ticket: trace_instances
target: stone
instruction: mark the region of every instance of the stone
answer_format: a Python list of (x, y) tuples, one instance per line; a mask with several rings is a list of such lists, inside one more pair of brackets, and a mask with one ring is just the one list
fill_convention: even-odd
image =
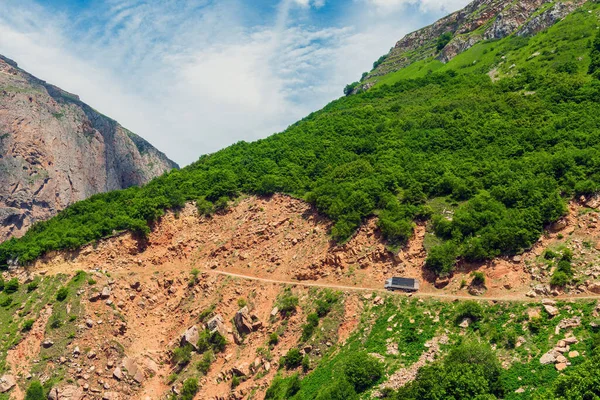
[(566, 345), (570, 345), (578, 343), (578, 339), (572, 336), (570, 337), (565, 338), (562, 340)]
[(443, 277), (445, 278), (439, 277), (437, 278), (436, 279), (434, 285), (437, 289), (441, 289), (447, 286), (450, 282), (450, 278), (448, 277)]
[(252, 330), (252, 321), (249, 315), (248, 307), (246, 306), (236, 312), (234, 319), (234, 323), (237, 330), (240, 334), (249, 334)]
[(139, 384), (143, 383), (143, 382), (145, 378), (144, 374), (139, 368), (133, 376), (134, 381)]
[(269, 372), (271, 368), (271, 366), (270, 362), (265, 362), (264, 365), (264, 370), (267, 372)]
[(587, 290), (591, 292), (596, 294), (600, 294), (600, 283), (596, 282), (592, 282), (594, 283), (590, 283), (587, 287)]
[(566, 369), (567, 365), (566, 363), (559, 363), (555, 364), (555, 366), (556, 370), (560, 372), (560, 371), (564, 371), (562, 370)]
[(78, 346), (76, 346), (73, 350), (73, 355), (76, 356), (80, 355), (81, 354), (80, 350)]
[(565, 363), (565, 365), (568, 361), (567, 358), (563, 355), (561, 354), (556, 357), (556, 362), (559, 363)]
[(575, 358), (580, 356), (580, 353), (577, 351), (571, 351), (568, 353), (568, 357), (571, 358)]
[(224, 323), (223, 317), (219, 314), (218, 314), (213, 317), (207, 322), (207, 328), (211, 333), (218, 332), (224, 337), (227, 337), (227, 329)]
[(382, 297), (378, 296), (377, 295), (373, 301), (373, 304), (376, 305), (383, 305), (384, 303), (384, 299)]
[(123, 374), (121, 369), (119, 368), (121, 367), (118, 367), (114, 369), (113, 373), (113, 377), (119, 381), (123, 379)]
[(553, 317), (559, 314), (559, 312), (558, 308), (555, 307), (550, 305), (544, 305), (544, 308), (547, 313), (552, 317)]
[(94, 321), (90, 319), (87, 319), (85, 323), (88, 328), (92, 328), (94, 325)]
[(67, 385), (65, 386), (52, 388), (48, 395), (48, 400), (82, 400), (84, 397), (84, 393), (83, 389), (73, 385)]
[(111, 289), (107, 286), (105, 286), (102, 290), (101, 294), (100, 295), (101, 299), (103, 299), (105, 300), (109, 298), (111, 294)]
[(246, 377), (250, 375), (250, 371), (248, 363), (241, 363), (232, 368), (232, 374), (241, 377)]
[(556, 301), (549, 299), (542, 299), (542, 304), (545, 305), (555, 306), (556, 305)]
[(0, 377), (0, 393), (5, 393), (12, 389), (16, 384), (16, 380), (14, 376), (12, 375), (7, 374)]
[(540, 363), (544, 365), (549, 364), (553, 364), (556, 362), (556, 358), (553, 352), (546, 352), (540, 359)]
[(125, 370), (129, 376), (133, 377), (137, 373), (139, 368), (138, 367), (134, 359), (133, 359), (129, 357), (126, 357), (122, 360), (121, 365), (121, 369)]
[(459, 325), (459, 327), (464, 328), (468, 328), (471, 322), (469, 318), (465, 318)]
[(197, 345), (199, 340), (199, 332), (198, 327), (195, 325), (186, 330), (182, 336), (180, 342), (182, 346), (189, 344), (195, 349), (197, 349)]
[(42, 342), (42, 347), (47, 348), (53, 347), (54, 343), (52, 340), (48, 339), (47, 339)]
[(277, 306), (275, 307), (271, 310), (270, 315), (271, 317), (275, 317), (277, 316), (279, 312), (279, 308)]

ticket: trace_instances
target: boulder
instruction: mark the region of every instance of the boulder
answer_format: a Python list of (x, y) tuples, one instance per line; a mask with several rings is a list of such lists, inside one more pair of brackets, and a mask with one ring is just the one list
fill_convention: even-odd
[(464, 328), (468, 328), (470, 324), (471, 320), (469, 318), (465, 318), (459, 325), (459, 327)]
[(279, 308), (277, 306), (275, 307), (271, 310), (270, 316), (271, 314), (271, 317), (275, 317), (277, 316), (279, 312)]
[(118, 367), (114, 369), (113, 373), (113, 377), (119, 381), (123, 379), (123, 374), (121, 369), (119, 368), (121, 367)]
[(589, 291), (596, 294), (600, 294), (600, 283), (596, 282), (588, 284), (587, 289)]
[(249, 334), (252, 330), (252, 320), (250, 317), (247, 305), (241, 309), (235, 314), (234, 319), (235, 326), (237, 330), (240, 334)]
[(217, 314), (207, 322), (207, 328), (211, 333), (218, 332), (224, 337), (228, 336), (227, 335), (227, 330), (222, 317), (220, 314)]
[(552, 317), (553, 317), (559, 314), (559, 312), (558, 308), (555, 307), (550, 305), (544, 305), (544, 308), (547, 313)]
[(568, 357), (570, 358), (574, 358), (579, 357), (580, 353), (577, 351), (572, 351), (568, 353)]
[(83, 389), (73, 385), (68, 385), (60, 387), (55, 387), (49, 392), (48, 397), (49, 400), (80, 400), (84, 398), (84, 393)]
[(250, 375), (250, 369), (248, 363), (242, 363), (233, 367), (231, 371), (233, 375), (241, 377), (246, 377)]
[(137, 373), (139, 368), (137, 366), (135, 360), (129, 357), (126, 357), (122, 360), (121, 365), (121, 369), (123, 369), (128, 373), (126, 374), (132, 377)]
[(447, 286), (450, 282), (450, 278), (448, 277), (443, 277), (445, 278), (440, 277), (436, 278), (436, 279), (434, 284), (436, 288), (441, 289)]
[(562, 370), (566, 369), (567, 365), (566, 363), (558, 363), (554, 365), (556, 366), (555, 367), (557, 371), (564, 371)]
[(198, 327), (195, 325), (185, 331), (180, 340), (181, 346), (183, 346), (189, 343), (194, 349), (197, 349), (197, 344), (199, 340), (199, 332)]
[(546, 353), (540, 358), (540, 363), (544, 365), (548, 364), (552, 364), (556, 362), (556, 358), (553, 352), (551, 351), (550, 351)]
[(109, 287), (107, 286), (103, 288), (101, 293), (100, 296), (101, 299), (107, 299), (110, 297), (111, 293), (111, 291)]
[(384, 299), (382, 297), (378, 296), (377, 295), (373, 301), (373, 304), (376, 305), (383, 305), (384, 303)]
[(42, 347), (47, 348), (53, 347), (54, 343), (52, 340), (48, 339), (47, 339), (42, 342)]
[(6, 374), (1, 377), (0, 378), (0, 393), (5, 393), (12, 389), (16, 384), (16, 380), (14, 376)]

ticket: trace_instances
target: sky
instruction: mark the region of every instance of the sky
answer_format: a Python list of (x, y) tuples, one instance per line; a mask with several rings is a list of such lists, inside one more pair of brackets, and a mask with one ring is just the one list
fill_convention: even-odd
[(281, 131), (294, 122), (341, 96), (345, 85), (359, 79), (362, 73), (371, 69), (373, 61), (389, 51), (402, 36), (465, 6), (469, 0), (25, 0), (0, 0), (0, 54), (12, 59), (22, 68), (39, 78), (80, 96), (84, 102), (141, 136), (182, 166), (195, 161), (203, 154), (211, 153), (241, 140), (253, 141)]

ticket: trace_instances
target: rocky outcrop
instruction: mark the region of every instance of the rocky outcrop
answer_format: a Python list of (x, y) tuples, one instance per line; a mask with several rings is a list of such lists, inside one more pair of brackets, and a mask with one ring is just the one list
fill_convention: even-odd
[(99, 113), (81, 101), (78, 96), (68, 93), (37, 78), (18, 68), (15, 62), (0, 56), (0, 242), (12, 236), (21, 236), (33, 222), (49, 218), (73, 203), (99, 193), (143, 184), (177, 166), (164, 155), (143, 139), (122, 127), (115, 121)]
[[(372, 79), (401, 69), (417, 61), (431, 57), (435, 57), (445, 63), (483, 40), (503, 38), (513, 34), (523, 36), (532, 35), (549, 27), (585, 3), (587, 0), (560, 1), (556, 0), (475, 0), (463, 9), (439, 20), (433, 24), (405, 36), (391, 49), (384, 61), (368, 74), (360, 88), (365, 90), (374, 85)], [(438, 49), (437, 44), (438, 38), (447, 32), (453, 36), (442, 49)]]

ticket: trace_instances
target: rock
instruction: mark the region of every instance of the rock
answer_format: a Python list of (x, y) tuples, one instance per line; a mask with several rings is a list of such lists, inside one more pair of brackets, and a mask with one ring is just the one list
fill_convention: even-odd
[(271, 310), (270, 316), (272, 317), (276, 317), (277, 316), (279, 312), (279, 308), (277, 306), (275, 307)]
[(515, 255), (512, 259), (512, 261), (516, 263), (520, 263), (522, 260), (522, 256), (518, 255)]
[(136, 290), (141, 289), (141, 285), (140, 281), (135, 281), (130, 283), (130, 288)]
[(373, 301), (373, 304), (379, 306), (384, 304), (384, 299), (382, 297), (378, 296), (377, 295)]
[(113, 377), (119, 381), (123, 379), (123, 374), (121, 369), (119, 368), (121, 367), (118, 367), (114, 369), (113, 373)]
[(105, 300), (109, 298), (111, 294), (111, 289), (107, 286), (103, 288), (101, 293), (100, 296), (101, 299)]
[(94, 325), (94, 321), (90, 319), (87, 319), (85, 323), (88, 328), (92, 328)]
[(566, 363), (559, 363), (555, 364), (555, 366), (556, 370), (560, 372), (560, 371), (564, 371), (562, 370), (566, 369), (567, 365)]
[(83, 389), (77, 387), (73, 385), (67, 385), (65, 386), (52, 388), (48, 395), (48, 400), (81, 400), (84, 398), (84, 394)]
[(579, 342), (578, 339), (572, 336), (570, 337), (565, 338), (562, 340), (566, 345), (570, 345), (575, 344)]
[(250, 371), (248, 363), (243, 363), (239, 364), (233, 368), (232, 369), (232, 374), (241, 377), (246, 377), (250, 375)]
[(587, 290), (591, 292), (596, 294), (600, 294), (600, 283), (596, 282), (592, 283), (591, 283), (587, 286)]
[(54, 343), (52, 340), (48, 339), (47, 339), (42, 342), (42, 347), (47, 348), (53, 347)]
[(87, 354), (87, 358), (90, 359), (92, 359), (96, 358), (96, 353), (94, 351), (90, 350)]
[(450, 282), (450, 278), (448, 277), (440, 278), (442, 277), (437, 277), (435, 281), (434, 286), (439, 289), (441, 289), (447, 286)]
[(219, 314), (218, 314), (213, 317), (207, 322), (207, 329), (209, 329), (211, 333), (218, 332), (224, 337), (227, 337), (227, 329), (225, 326), (224, 321), (221, 315)]
[(143, 373), (139, 368), (133, 376), (134, 381), (139, 384), (143, 383), (145, 377)]
[(93, 292), (88, 298), (90, 302), (95, 302), (99, 300), (100, 300), (101, 296), (101, 292)]
[(76, 356), (80, 355), (81, 354), (80, 350), (78, 346), (76, 346), (73, 351), (73, 355)]
[(540, 358), (540, 363), (544, 365), (548, 364), (552, 364), (556, 362), (556, 358), (553, 352), (551, 351), (546, 353)]
[(538, 295), (535, 293), (536, 292), (532, 290), (528, 292), (527, 291), (526, 296), (532, 298), (534, 298)]
[(464, 328), (468, 328), (470, 324), (471, 320), (469, 318), (465, 318), (459, 325), (459, 327)]
[(186, 346), (184, 345), (189, 344), (195, 349), (197, 349), (197, 345), (199, 340), (199, 332), (198, 327), (195, 325), (185, 331), (180, 340), (181, 346)]
[(133, 377), (137, 373), (139, 368), (138, 367), (133, 359), (128, 357), (126, 357), (122, 360), (121, 365), (121, 369), (124, 369), (127, 373), (127, 375)]
[(236, 312), (234, 319), (234, 323), (237, 330), (240, 334), (249, 334), (252, 330), (252, 321), (249, 315), (248, 307), (246, 306)]
[(558, 308), (555, 307), (550, 305), (544, 305), (544, 308), (547, 313), (552, 317), (553, 317), (559, 314), (559, 312)]
[(271, 368), (271, 366), (270, 362), (265, 362), (264, 365), (264, 370), (267, 372), (269, 372)]
[(14, 376), (12, 375), (6, 374), (0, 377), (0, 393), (5, 393), (12, 389), (16, 384), (16, 380)]
[(545, 305), (555, 306), (556, 305), (556, 301), (549, 299), (542, 299), (542, 304)]
[(565, 363), (565, 365), (568, 361), (566, 357), (561, 354), (556, 357), (556, 362), (559, 363)]
[(116, 392), (104, 392), (102, 396), (102, 400), (119, 400), (120, 398), (119, 394)]
[(568, 353), (568, 357), (571, 358), (575, 358), (580, 356), (578, 355), (580, 355), (578, 351), (572, 351)]

